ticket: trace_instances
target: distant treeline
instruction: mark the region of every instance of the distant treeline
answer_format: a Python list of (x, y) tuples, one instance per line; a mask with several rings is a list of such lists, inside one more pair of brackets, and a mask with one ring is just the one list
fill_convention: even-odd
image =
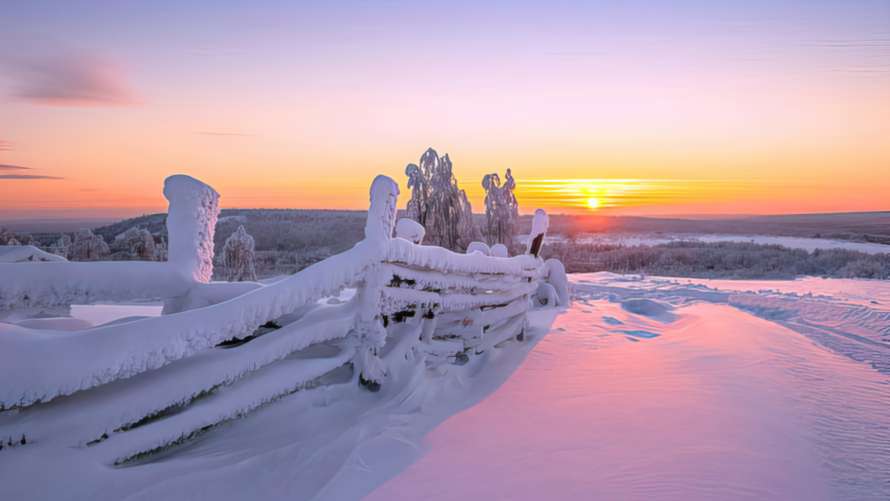
[(595, 272), (602, 271), (702, 278), (781, 279), (807, 275), (840, 278), (890, 279), (890, 254), (871, 255), (855, 251), (839, 249), (808, 251), (788, 248), (777, 245), (764, 245), (742, 242), (728, 242), (708, 243), (693, 241), (681, 241), (652, 246), (629, 246), (573, 243), (568, 242), (549, 244), (545, 249), (546, 257), (556, 257), (564, 263), (568, 272)]

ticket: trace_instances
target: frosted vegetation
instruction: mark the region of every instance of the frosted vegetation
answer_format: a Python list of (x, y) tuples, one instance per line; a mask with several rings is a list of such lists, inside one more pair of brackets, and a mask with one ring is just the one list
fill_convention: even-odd
[(421, 156), (419, 164), (409, 164), (405, 170), (411, 195), (406, 208), (407, 217), (417, 222), (426, 229), (426, 243), (454, 250), (464, 250), (470, 242), (479, 239), (479, 232), (473, 220), (472, 208), (464, 190), (460, 189), (452, 170), (452, 162), (447, 154), (440, 157), (434, 149), (430, 148)]
[(226, 240), (223, 250), (224, 264), (226, 271), (228, 281), (253, 281), (257, 279), (255, 267), (255, 243), (253, 237), (247, 233), (243, 225), (239, 225), (238, 229)]

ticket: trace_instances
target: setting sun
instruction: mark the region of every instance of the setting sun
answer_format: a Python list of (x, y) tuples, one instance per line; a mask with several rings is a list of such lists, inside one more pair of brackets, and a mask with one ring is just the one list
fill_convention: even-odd
[(588, 198), (587, 201), (587, 207), (593, 210), (598, 209), (601, 205), (599, 199), (595, 198)]

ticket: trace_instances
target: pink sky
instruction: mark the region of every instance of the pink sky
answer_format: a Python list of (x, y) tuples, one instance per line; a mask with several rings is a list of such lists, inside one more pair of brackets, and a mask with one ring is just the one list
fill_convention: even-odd
[[(124, 5), (76, 3), (16, 5), (4, 12), (0, 43), (0, 219), (57, 215), (127, 215), (164, 209), (161, 184), (166, 175), (185, 172), (216, 186), (225, 207), (285, 207), (366, 208), (367, 186), (376, 173), (386, 173), (405, 185), (404, 167), (430, 146), (451, 156), (458, 177), (478, 211), (481, 206), (481, 178), (486, 173), (513, 168), (522, 210), (588, 211), (583, 202), (595, 192), (605, 213), (644, 214), (825, 212), (890, 209), (890, 6), (885, 2), (748, 2), (738, 5), (688, 1), (665, 8), (647, 2), (477, 5), (471, 3), (302, 6), (271, 2), (251, 7), (194, 1), (176, 10), (137, 2)], [(579, 180), (568, 193), (546, 187), (567, 186), (565, 179)]]

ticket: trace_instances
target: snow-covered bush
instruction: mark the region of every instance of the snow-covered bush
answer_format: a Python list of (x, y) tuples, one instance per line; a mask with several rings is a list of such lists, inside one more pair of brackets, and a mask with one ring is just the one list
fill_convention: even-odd
[(117, 258), (132, 260), (154, 261), (159, 260), (157, 249), (153, 236), (148, 230), (143, 228), (132, 227), (122, 233), (117, 235), (112, 243), (111, 248)]
[(511, 170), (507, 168), (503, 185), (501, 185), (500, 176), (496, 173), (489, 174), (483, 177), (482, 185), (485, 190), (486, 224), (486, 236), (490, 245), (500, 243), (508, 246), (512, 246), (515, 228), (518, 217), (518, 203), (514, 194), (515, 182)]
[(570, 302), (570, 296), (566, 272), (563, 263), (556, 259), (551, 258), (546, 260), (544, 264), (545, 268), (545, 275), (547, 283), (552, 286), (558, 298), (558, 306), (568, 306)]
[(243, 225), (239, 225), (238, 229), (226, 240), (223, 251), (224, 257), (224, 263), (226, 270), (228, 281), (256, 281), (255, 246), (253, 237), (247, 233)]
[(466, 253), (470, 254), (474, 252), (479, 252), (485, 255), (491, 255), (491, 249), (486, 243), (478, 241), (474, 241), (467, 246)]
[(500, 243), (498, 243), (491, 246), (490, 251), (490, 255), (494, 257), (509, 257), (509, 252), (507, 246)]
[(0, 228), (0, 245), (18, 245), (9, 243), (11, 240), (15, 240), (15, 236), (12, 232), (5, 228)]
[(426, 232), (423, 226), (414, 220), (407, 218), (400, 218), (396, 224), (396, 236), (410, 241), (416, 244), (422, 243)]
[(67, 259), (69, 257), (70, 249), (72, 244), (72, 240), (68, 234), (62, 234), (58, 240), (49, 246), (48, 252), (58, 255)]
[(101, 236), (96, 235), (89, 229), (82, 229), (75, 233), (75, 237), (69, 251), (69, 259), (76, 261), (89, 261), (100, 260), (110, 255), (110, 249), (108, 245)]
[(426, 240), (428, 244), (444, 247), (453, 250), (462, 250), (478, 236), (478, 230), (473, 222), (472, 209), (464, 190), (460, 189), (452, 170), (452, 162), (447, 154), (443, 157), (439, 157), (436, 151), (430, 148), (421, 156), (419, 165), (409, 164), (406, 169), (411, 196), (406, 209), (408, 217), (421, 224), (426, 230)]

